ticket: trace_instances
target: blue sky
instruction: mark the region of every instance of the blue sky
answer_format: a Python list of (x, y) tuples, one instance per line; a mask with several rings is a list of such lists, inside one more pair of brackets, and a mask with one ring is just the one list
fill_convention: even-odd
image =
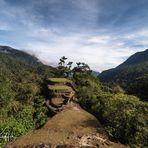
[(28, 52), (38, 57), (43, 62), (47, 64), (53, 64), (57, 63), (59, 58), (64, 55), (70, 59), (68, 60), (75, 61), (86, 62), (95, 70), (100, 71), (114, 67), (122, 62), (135, 52), (145, 50), (148, 46), (148, 0), (0, 0), (0, 45), (8, 45)]

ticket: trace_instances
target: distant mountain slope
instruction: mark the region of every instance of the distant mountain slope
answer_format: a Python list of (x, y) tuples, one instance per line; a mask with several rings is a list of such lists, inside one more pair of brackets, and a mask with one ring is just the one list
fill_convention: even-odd
[(18, 50), (8, 46), (0, 46), (0, 64), (3, 65), (5, 64), (3, 63), (7, 63), (8, 64), (4, 67), (7, 69), (7, 67), (10, 71), (11, 69), (16, 70), (15, 68), (12, 68), (12, 66), (16, 66), (19, 62), (22, 65), (24, 65), (20, 68), (24, 68), (25, 64), (26, 65), (26, 69), (30, 68), (37, 69), (35, 70), (39, 73), (37, 74), (43, 75), (47, 75), (53, 72), (54, 70), (55, 72), (55, 68), (51, 67), (52, 66), (45, 65), (37, 58), (34, 56), (27, 53), (23, 51)]
[(92, 75), (96, 77), (100, 74), (98, 71), (92, 71)]
[(133, 55), (120, 65), (117, 67), (121, 67), (125, 66), (138, 64), (148, 62), (148, 49), (144, 50), (146, 51), (138, 52)]
[(130, 57), (123, 63), (117, 67), (116, 68), (104, 71), (99, 75), (99, 79), (103, 82), (107, 82), (117, 83), (127, 90), (128, 93), (137, 95), (145, 100), (147, 100), (148, 98), (148, 49), (144, 51), (136, 53)]
[(10, 55), (16, 59), (23, 62), (33, 65), (37, 64), (41, 64), (41, 62), (35, 57), (25, 52), (18, 50), (15, 49), (8, 46), (0, 46), (0, 54), (3, 54), (1, 53), (5, 54)]

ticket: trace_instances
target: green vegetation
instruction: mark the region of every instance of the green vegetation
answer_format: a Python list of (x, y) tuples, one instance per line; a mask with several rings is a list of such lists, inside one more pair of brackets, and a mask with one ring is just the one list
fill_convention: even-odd
[(107, 83), (114, 83), (118, 84), (124, 88), (128, 94), (136, 95), (137, 96), (141, 99), (145, 101), (147, 101), (148, 99), (148, 48), (147, 50), (135, 54), (125, 61), (124, 63), (113, 69), (108, 70), (103, 72), (98, 76), (101, 81)]
[[(44, 105), (43, 106), (45, 99), (44, 85), (44, 80), (49, 76), (53, 77), (54, 73), (55, 70), (52, 68), (44, 65), (39, 62), (36, 61), (36, 58), (32, 57), (26, 53), (24, 58), (23, 55), (25, 54), (20, 52), (22, 51), (16, 51), (12, 49), (8, 52), (4, 52), (6, 53), (1, 52), (0, 55), (0, 136), (5, 136), (9, 131), (15, 137), (17, 137), (23, 134), (36, 127), (38, 127), (45, 123), (49, 114), (48, 111)], [(4, 139), (0, 138), (0, 148), (5, 143)], [(28, 56), (29, 58), (31, 60), (28, 60)], [(18, 53), (20, 54), (15, 54)]]
[[(71, 69), (69, 78), (73, 79), (77, 87), (77, 95), (78, 101), (83, 108), (91, 113), (96, 116), (105, 128), (110, 135), (111, 136), (122, 143), (130, 145), (132, 147), (147, 147), (148, 145), (148, 138), (147, 140), (148, 134), (148, 126), (147, 128), (148, 118), (147, 116), (148, 112), (148, 103), (140, 101), (137, 97), (130, 95), (125, 94), (125, 92), (120, 86), (115, 84), (105, 85), (99, 82), (99, 80), (93, 76), (89, 67), (83, 63), (83, 64), (78, 65), (72, 69)], [(66, 67), (65, 70), (67, 69)]]
[[(54, 143), (54, 147), (56, 145), (64, 145), (66, 140), (66, 145), (70, 144), (69, 143), (74, 145), (76, 142), (76, 145), (78, 145), (78, 136), (85, 135), (94, 135), (98, 132), (98, 128), (101, 133), (104, 133), (104, 130), (96, 118), (87, 112), (81, 109), (69, 108), (71, 109), (67, 109), (64, 111), (59, 113), (55, 116), (54, 116), (41, 128), (37, 130), (32, 131), (28, 133), (22, 137), (18, 139), (13, 143), (12, 142), (11, 146), (14, 147), (19, 144), (26, 147), (26, 145), (33, 145), (41, 143)], [(97, 142), (96, 140), (95, 143), (92, 144), (96, 145)], [(108, 144), (109, 145), (111, 144), (108, 142), (104, 142)], [(67, 147), (65, 146), (58, 146), (61, 147)], [(78, 146), (74, 146), (77, 147), (79, 147)], [(85, 122), (88, 121), (90, 122)], [(36, 147), (38, 146), (33, 146)], [(73, 146), (68, 146), (71, 147)]]
[[(79, 80), (78, 82), (79, 86), (78, 93), (79, 102), (83, 108), (84, 108), (88, 111), (96, 116), (106, 129), (111, 136), (125, 144), (128, 144), (132, 146), (137, 146), (142, 147), (147, 146), (147, 142), (148, 130), (147, 126), (148, 118), (147, 116), (148, 112), (148, 104), (141, 101), (136, 97), (134, 96), (127, 95), (123, 93), (119, 92), (113, 93), (109, 92), (105, 92), (101, 85), (97, 86), (98, 84), (97, 79), (95, 83), (93, 78), (87, 75), (87, 82), (86, 79), (86, 75), (81, 81), (81, 85)], [(114, 92), (113, 89), (112, 92)]]
[[(139, 98), (132, 95), (126, 94), (124, 90), (118, 85), (114, 84), (102, 84), (97, 78), (93, 76), (91, 71), (88, 65), (84, 63), (77, 63), (76, 62), (77, 66), (72, 68), (72, 62), (66, 62), (67, 58), (63, 57), (60, 60), (59, 66), (55, 69), (49, 66), (46, 66), (41, 63), (36, 61), (36, 58), (29, 56), (29, 61), (26, 54), (22, 53), (16, 54), (16, 52), (21, 52), (16, 50), (14, 55), (13, 49), (9, 50), (9, 52), (1, 52), (0, 55), (0, 133), (8, 129), (16, 137), (17, 137), (35, 128), (43, 125), (47, 120), (50, 116), (50, 114), (44, 103), (47, 96), (45, 80), (50, 77), (62, 77), (68, 78), (75, 82), (77, 90), (77, 95), (78, 101), (83, 108), (97, 117), (101, 123), (112, 137), (117, 140), (132, 147), (148, 147), (148, 126), (147, 128), (148, 118), (147, 116), (148, 112), (148, 106), (147, 102), (142, 102)], [(144, 65), (138, 74), (136, 74), (138, 77), (130, 87), (134, 90), (138, 90), (140, 95), (146, 95), (148, 86), (147, 82), (147, 74), (144, 70)], [(0, 139), (0, 146), (4, 145), (5, 141), (2, 139)], [(128, 75), (129, 80), (135, 76), (132, 76)], [(130, 67), (129, 70), (133, 70)], [(57, 79), (52, 79), (55, 81)]]
[(64, 85), (48, 85), (48, 88), (51, 90), (72, 90), (72, 88), (68, 86)]
[(60, 83), (67, 82), (71, 82), (71, 81), (65, 78), (48, 78), (49, 81), (55, 83)]

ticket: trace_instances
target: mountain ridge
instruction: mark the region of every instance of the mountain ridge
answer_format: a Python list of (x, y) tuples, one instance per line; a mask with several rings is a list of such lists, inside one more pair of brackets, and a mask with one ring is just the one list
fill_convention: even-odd
[(127, 66), (125, 65), (129, 65), (133, 64), (131, 65), (135, 64), (139, 64), (143, 62), (148, 61), (148, 49), (145, 50), (140, 52), (137, 52), (131, 56), (124, 62), (118, 66), (116, 67)]
[(31, 65), (35, 65), (42, 64), (42, 62), (36, 57), (24, 51), (19, 50), (11, 47), (9, 46), (0, 45), (0, 53), (3, 54), (8, 54), (17, 59), (23, 62), (25, 62)]
[[(100, 80), (101, 81), (105, 83), (114, 83), (118, 84), (124, 88), (128, 93), (133, 94), (138, 96), (147, 100), (148, 95), (146, 90), (148, 89), (147, 86), (148, 86), (147, 82), (148, 72), (148, 49), (145, 50), (141, 52), (138, 52), (129, 57), (127, 60), (115, 68), (104, 71), (101, 73), (100, 73), (98, 77)], [(144, 90), (144, 94), (143, 92)]]

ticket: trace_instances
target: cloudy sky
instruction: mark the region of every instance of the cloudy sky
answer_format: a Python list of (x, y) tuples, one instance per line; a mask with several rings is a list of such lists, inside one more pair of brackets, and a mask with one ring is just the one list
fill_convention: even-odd
[(35, 55), (45, 63), (50, 64), (57, 63), (58, 59), (63, 55), (69, 58), (70, 61), (79, 61), (88, 63), (92, 69), (100, 71), (114, 67), (122, 62), (135, 52), (144, 50), (144, 49), (148, 48), (148, 0), (0, 0), (0, 45), (8, 45), (28, 52)]

